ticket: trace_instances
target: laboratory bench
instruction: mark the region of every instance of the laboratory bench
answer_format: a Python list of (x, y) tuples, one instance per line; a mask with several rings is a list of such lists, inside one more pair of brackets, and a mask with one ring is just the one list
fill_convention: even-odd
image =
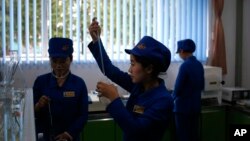
[[(229, 137), (229, 126), (232, 124), (250, 124), (250, 109), (243, 106), (236, 105), (232, 105), (227, 103), (222, 102), (221, 104), (211, 103), (203, 103), (201, 115), (200, 128), (200, 136), (202, 141), (227, 141)], [(82, 141), (99, 141), (97, 140), (106, 141), (122, 141), (122, 132), (118, 125), (114, 121), (110, 115), (104, 111), (100, 111), (98, 112), (89, 112), (89, 118), (87, 123), (82, 133)], [(172, 120), (170, 126), (165, 133), (163, 141), (175, 141), (175, 131), (174, 120)]]
[[(234, 105), (222, 102), (221, 104), (210, 102), (203, 102), (202, 107), (200, 127), (200, 134), (202, 141), (227, 141), (229, 134), (229, 128), (231, 124), (246, 124), (250, 125), (250, 107), (246, 108), (246, 107), (234, 104)], [(89, 111), (88, 116), (88, 121), (81, 134), (82, 141), (122, 141), (122, 132), (120, 128), (110, 115), (105, 111), (105, 108), (100, 110), (93, 109)], [(22, 135), (23, 141), (35, 141), (34, 111), (33, 105), (33, 100), (32, 89), (28, 89), (26, 92), (24, 106), (23, 126)], [(170, 126), (166, 131), (164, 136), (163, 141), (175, 141), (175, 129), (174, 120), (172, 120)], [(90, 103), (90, 105), (94, 103)]]

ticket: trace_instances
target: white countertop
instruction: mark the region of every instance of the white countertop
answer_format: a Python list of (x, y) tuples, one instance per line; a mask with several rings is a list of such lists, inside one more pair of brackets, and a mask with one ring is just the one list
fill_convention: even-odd
[(98, 94), (93, 91), (92, 90), (89, 94), (88, 92), (89, 104), (88, 110), (89, 112), (100, 111), (104, 111), (106, 110), (106, 106), (105, 104), (100, 102), (98, 95)]
[[(89, 105), (89, 110), (88, 110), (89, 112), (100, 111), (105, 111), (106, 109), (107, 104), (104, 103), (100, 101), (100, 100), (97, 93), (94, 91), (90, 91), (90, 93), (88, 93)], [(121, 99), (128, 99), (129, 97), (129, 95), (127, 94), (125, 95), (120, 96), (123, 98)], [(104, 101), (106, 101), (105, 98)]]

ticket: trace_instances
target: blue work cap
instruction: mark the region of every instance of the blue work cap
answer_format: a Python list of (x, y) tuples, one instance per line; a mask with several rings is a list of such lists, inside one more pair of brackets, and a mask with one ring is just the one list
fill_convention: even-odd
[(179, 53), (181, 49), (182, 50), (186, 52), (190, 52), (193, 53), (195, 50), (196, 46), (193, 40), (189, 39), (185, 39), (183, 40), (179, 40), (177, 43), (177, 52), (175, 53)]
[(72, 40), (68, 38), (54, 37), (49, 40), (49, 50), (48, 48), (49, 57), (60, 57), (65, 58), (71, 55), (72, 55), (73, 51), (73, 42)]
[(170, 64), (171, 58), (171, 54), (169, 49), (164, 45), (158, 41), (153, 38), (149, 36), (144, 36), (137, 44), (134, 48), (130, 50), (131, 49), (125, 49), (125, 51), (126, 53), (131, 54), (138, 56), (147, 58), (153, 62), (153, 63), (157, 63), (158, 66), (158, 63), (161, 67), (161, 72), (165, 72), (168, 68)]

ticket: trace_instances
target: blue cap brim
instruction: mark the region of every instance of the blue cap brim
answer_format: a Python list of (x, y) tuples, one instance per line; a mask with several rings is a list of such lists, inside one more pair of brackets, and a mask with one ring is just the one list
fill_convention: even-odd
[(125, 49), (125, 51), (127, 54), (131, 54), (131, 51), (133, 51), (129, 49)]
[(136, 55), (137, 56), (142, 56), (134, 50), (126, 49), (125, 48), (125, 52), (128, 54)]
[(49, 57), (62, 58), (67, 58), (68, 56), (69, 55), (59, 54), (50, 54)]

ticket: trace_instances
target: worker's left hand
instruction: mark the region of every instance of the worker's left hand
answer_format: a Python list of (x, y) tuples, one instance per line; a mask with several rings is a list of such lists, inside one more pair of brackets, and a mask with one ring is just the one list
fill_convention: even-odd
[(93, 17), (92, 22), (89, 27), (88, 30), (89, 28), (89, 32), (91, 36), (93, 42), (96, 42), (100, 36), (101, 32), (101, 28), (96, 18), (94, 18)]
[(113, 84), (106, 83), (101, 81), (100, 80), (97, 84), (96, 89), (97, 87), (96, 91), (100, 93), (102, 97), (103, 96), (107, 98), (112, 102), (114, 100), (119, 97), (118, 91), (116, 86)]
[(66, 132), (62, 133), (56, 136), (55, 139), (57, 141), (72, 141), (72, 137)]

